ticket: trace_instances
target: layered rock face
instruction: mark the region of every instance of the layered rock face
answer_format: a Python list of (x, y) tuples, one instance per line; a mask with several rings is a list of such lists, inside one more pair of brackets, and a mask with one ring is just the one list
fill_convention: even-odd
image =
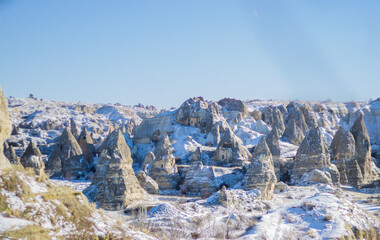
[(276, 129), (278, 128), (273, 128), (270, 133), (269, 133), (265, 139), (268, 146), (270, 150), (272, 157), (274, 165), (275, 172), (277, 180), (280, 180), (281, 165), (280, 156), (280, 146), (279, 139), (280, 137), (279, 130)]
[(285, 138), (290, 142), (296, 145), (300, 145), (306, 134), (309, 128), (305, 121), (304, 115), (303, 114), (299, 108), (295, 106), (291, 106), (293, 107), (289, 107), (290, 111), (288, 116), (287, 118), (285, 132), (284, 130), (283, 137)]
[(20, 162), (24, 168), (31, 168), (34, 170), (35, 174), (41, 176), (45, 174), (44, 170), (45, 168), (41, 153), (39, 149), (36, 145), (34, 141), (31, 141), (22, 156)]
[(165, 134), (164, 134), (159, 142), (156, 147), (155, 154), (155, 159), (152, 164), (151, 168), (149, 172), (149, 176), (150, 176), (158, 183), (160, 190), (170, 190), (174, 189), (177, 183), (178, 177), (178, 172), (177, 168), (175, 164), (175, 158), (172, 153), (173, 149), (170, 143), (169, 137)]
[(138, 174), (137, 178), (140, 184), (140, 186), (150, 194), (158, 194), (159, 190), (159, 186), (158, 186), (157, 182), (154, 181), (151, 177), (147, 176), (145, 172), (144, 171), (140, 171)]
[(334, 183), (338, 183), (339, 172), (337, 173), (336, 167), (332, 167), (330, 161), (330, 154), (326, 145), (323, 140), (321, 131), (319, 127), (312, 127), (307, 134), (301, 145), (297, 151), (295, 162), (293, 168), (291, 172), (291, 182), (294, 184), (300, 184), (300, 180), (303, 174), (308, 173), (316, 169), (323, 171), (327, 171), (333, 179)]
[(126, 142), (124, 137), (119, 130), (116, 130), (111, 133), (101, 145), (101, 151), (92, 185), (95, 189), (95, 200), (99, 206), (107, 210), (119, 210), (124, 208), (134, 201), (143, 200), (146, 196), (146, 192), (141, 187), (133, 171), (132, 166), (133, 161), (132, 159), (130, 150)]
[(268, 124), (273, 128), (277, 128), (281, 133), (283, 133), (285, 129), (284, 118), (283, 114), (278, 107), (274, 107), (270, 106), (269, 107), (265, 107), (262, 111), (262, 120), (266, 122)]
[(246, 189), (256, 189), (260, 190), (261, 194), (261, 198), (266, 199), (271, 199), (273, 195), (275, 184), (277, 180), (275, 173), (274, 166), (271, 153), (269, 148), (266, 142), (264, 137), (262, 137), (254, 151), (252, 160), (249, 166), (244, 180)]
[(69, 129), (65, 128), (56, 145), (53, 151), (49, 157), (46, 166), (46, 171), (49, 176), (54, 177), (58, 177), (68, 175), (71, 175), (67, 177), (75, 177), (79, 172), (83, 172), (87, 171), (88, 165), (86, 161), (83, 161), (83, 153), (77, 141)]
[(187, 195), (195, 195), (203, 197), (207, 197), (213, 194), (216, 190), (214, 182), (214, 177), (215, 179), (214, 173), (212, 167), (208, 166), (204, 166), (201, 161), (194, 161), (191, 165), (190, 169), (187, 171), (186, 176), (184, 181), (184, 185), (185, 191)]
[(374, 174), (371, 168), (371, 148), (370, 139), (364, 122), (364, 118), (362, 114), (361, 113), (355, 121), (351, 129), (351, 132), (354, 137), (356, 145), (356, 150), (357, 160), (361, 170), (363, 177), (364, 184), (365, 183), (369, 183), (372, 179), (373, 181)]
[(332, 153), (332, 161), (337, 167), (339, 171), (340, 175), (340, 183), (345, 185), (349, 184), (357, 188), (358, 188), (362, 185), (363, 179), (362, 173), (358, 163), (356, 159), (356, 147), (355, 140), (351, 132), (339, 127), (339, 128), (334, 137), (330, 146)]
[(94, 159), (93, 160), (95, 149), (93, 140), (86, 128), (84, 128), (78, 138), (78, 143), (89, 165), (90, 165), (93, 163)]
[(229, 127), (225, 132), (219, 144), (213, 157), (213, 161), (216, 165), (223, 166), (242, 166), (248, 163), (251, 158), (251, 153), (242, 145), (242, 141), (234, 134)]
[(11, 166), (7, 158), (5, 157), (4, 152), (4, 143), (9, 137), (11, 133), (11, 125), (9, 119), (8, 106), (8, 102), (0, 86), (0, 169), (5, 168), (7, 168)]

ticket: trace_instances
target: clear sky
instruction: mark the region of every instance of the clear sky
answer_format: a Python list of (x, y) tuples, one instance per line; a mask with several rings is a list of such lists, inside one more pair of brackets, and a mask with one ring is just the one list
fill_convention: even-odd
[(218, 100), (224, 97), (231, 97), (242, 99), (324, 100), (329, 99), (341, 101), (364, 100), (380, 97), (380, 1), (318, 0), (281, 1), (247, 0), (193, 0), (189, 1), (143, 0), (0, 0), (0, 83), (7, 96), (26, 97), (32, 92), (36, 97), (62, 101), (101, 103), (119, 103), (131, 105), (139, 103), (165, 108), (179, 105), (189, 97), (202, 96), (211, 100)]

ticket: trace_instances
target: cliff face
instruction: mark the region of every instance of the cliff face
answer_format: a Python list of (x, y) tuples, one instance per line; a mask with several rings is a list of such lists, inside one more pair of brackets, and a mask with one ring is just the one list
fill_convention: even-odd
[(5, 140), (7, 140), (10, 135), (12, 130), (9, 118), (8, 107), (8, 101), (6, 98), (4, 93), (0, 86), (0, 169), (10, 167), (10, 165), (9, 160), (5, 157), (4, 152), (4, 144)]

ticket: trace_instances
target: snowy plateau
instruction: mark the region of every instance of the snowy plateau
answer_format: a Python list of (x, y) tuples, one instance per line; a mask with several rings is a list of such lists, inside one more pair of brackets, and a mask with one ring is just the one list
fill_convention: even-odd
[[(177, 108), (159, 110), (152, 106), (134, 105), (69, 103), (42, 99), (9, 97), (5, 100), (8, 109), (1, 109), (0, 118), (10, 118), (0, 121), (0, 136), (7, 135), (2, 149), (5, 157), (0, 166), (0, 237), (7, 239), (380, 239), (380, 99), (366, 102), (357, 102), (254, 100), (243, 101), (226, 98), (219, 101), (211, 101), (198, 97), (188, 99)], [(3, 125), (9, 123), (9, 133), (5, 133)]]

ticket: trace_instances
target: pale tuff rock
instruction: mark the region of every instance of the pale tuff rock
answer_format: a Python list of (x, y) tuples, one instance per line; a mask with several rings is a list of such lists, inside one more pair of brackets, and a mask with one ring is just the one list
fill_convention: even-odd
[(220, 194), (218, 200), (219, 203), (226, 208), (227, 208), (233, 205), (234, 201), (234, 196), (227, 190), (225, 186), (224, 185), (220, 191)]
[[(46, 171), (48, 175), (54, 177), (58, 177), (62, 176), (64, 171), (69, 171), (71, 170), (66, 168), (70, 166), (68, 166), (64, 163), (67, 161), (70, 163), (74, 163), (77, 161), (83, 162), (80, 159), (84, 156), (81, 149), (77, 141), (69, 129), (66, 127), (63, 132), (55, 146), (54, 150), (49, 157), (46, 166)], [(87, 169), (83, 169), (84, 172)], [(72, 164), (67, 164), (70, 165)]]
[(337, 167), (339, 171), (340, 175), (340, 183), (344, 185), (349, 184), (357, 188), (361, 186), (363, 181), (362, 174), (360, 168), (356, 159), (355, 140), (353, 136), (350, 132), (346, 130), (341, 127), (340, 126), (334, 137), (330, 146), (332, 153), (332, 161)]
[(8, 102), (0, 86), (0, 169), (5, 168), (7, 168), (11, 166), (7, 158), (5, 157), (4, 152), (4, 143), (9, 137), (11, 133), (11, 126), (9, 118), (8, 107)]
[(296, 145), (300, 145), (305, 136), (308, 131), (309, 128), (305, 121), (304, 115), (303, 114), (299, 109), (298, 107), (294, 106), (289, 109), (291, 109), (287, 118), (285, 132), (284, 130), (283, 137), (285, 138), (291, 143), (295, 144)]
[(141, 187), (150, 194), (158, 194), (159, 190), (159, 186), (158, 186), (157, 182), (154, 181), (151, 177), (147, 176), (145, 172), (144, 171), (140, 171), (138, 174), (137, 178)]
[(271, 199), (273, 195), (274, 191), (274, 187), (277, 180), (275, 173), (274, 166), (271, 153), (269, 148), (266, 142), (264, 137), (262, 137), (254, 151), (252, 160), (249, 166), (244, 180), (245, 182), (245, 188), (250, 190), (252, 189), (256, 189), (260, 190), (262, 199)]
[(41, 153), (39, 149), (36, 145), (34, 141), (31, 141), (22, 156), (20, 162), (24, 168), (32, 168), (34, 171), (36, 175), (41, 176), (45, 174), (44, 169), (45, 168)]
[(78, 137), (79, 135), (79, 131), (76, 123), (75, 122), (73, 118), (71, 118), (70, 121), (71, 133), (75, 136), (73, 137)]
[(216, 190), (214, 183), (214, 177), (215, 179), (214, 173), (212, 167), (208, 166), (204, 166), (201, 161), (194, 161), (191, 165), (190, 169), (186, 173), (184, 184), (185, 191), (187, 195), (195, 195), (203, 197), (207, 197), (213, 194)]
[(206, 103), (202, 97), (196, 97), (186, 100), (178, 109), (175, 114), (175, 121), (180, 124), (186, 126), (200, 127), (201, 121), (205, 118), (206, 112), (207, 107), (208, 109), (208, 103)]
[(225, 98), (220, 100), (219, 99), (218, 103), (222, 108), (222, 112), (225, 117), (228, 118), (234, 117), (240, 113), (243, 119), (244, 118), (250, 116), (246, 107), (242, 101), (240, 100), (228, 98)]
[(9, 161), (12, 164), (20, 164), (20, 160), (15, 151), (15, 150), (12, 145), (8, 145), (8, 144), (6, 141), (4, 144), (4, 152), (5, 156)]
[[(268, 106), (268, 107), (263, 108), (262, 113), (262, 120), (268, 124), (273, 128), (277, 128), (281, 133), (284, 132), (285, 128), (284, 120), (284, 116), (280, 109), (277, 107)], [(283, 109), (286, 111), (284, 107)]]
[(196, 147), (198, 148), (191, 154), (190, 161), (193, 162), (201, 161), (201, 155), (202, 153), (200, 147)]
[(281, 161), (280, 160), (280, 144), (279, 139), (280, 137), (279, 130), (276, 129), (278, 128), (273, 128), (270, 133), (269, 133), (265, 139), (267, 144), (269, 148), (273, 159), (274, 167), (276, 175), (277, 180), (281, 179), (280, 178)]
[(262, 119), (262, 114), (261, 112), (257, 110), (252, 110), (254, 111), (250, 112), (250, 116), (254, 118), (255, 120), (256, 121)]
[(124, 132), (129, 134), (129, 136), (130, 136), (134, 135), (134, 131), (135, 129), (138, 125), (134, 119), (132, 117), (127, 123), (125, 126), (125, 130), (122, 129), (122, 131), (126, 131)]
[(94, 191), (95, 199), (99, 206), (107, 210), (119, 210), (123, 209), (134, 201), (145, 199), (146, 193), (141, 187), (133, 171), (132, 166), (133, 161), (131, 155), (130, 150), (126, 142), (124, 137), (119, 130), (114, 130), (106, 139), (101, 146), (101, 154), (100, 154), (94, 179), (92, 185), (93, 186), (86, 190), (87, 194), (92, 190)]
[(306, 123), (309, 128), (313, 126), (317, 126), (317, 120), (309, 104), (303, 104), (300, 109), (304, 116), (305, 120)]
[(241, 139), (234, 134), (229, 127), (225, 132), (221, 140), (213, 157), (213, 161), (216, 165), (225, 166), (242, 166), (248, 163), (251, 158), (251, 154), (242, 144)]
[(149, 167), (154, 162), (156, 158), (153, 152), (152, 151), (148, 151), (148, 153), (147, 153), (143, 162), (144, 171), (147, 171)]
[(308, 173), (304, 173), (301, 179), (301, 182), (304, 184), (312, 184), (317, 183), (330, 184), (330, 185), (332, 184), (332, 180), (330, 174), (327, 173), (317, 169), (315, 169)]
[(293, 184), (299, 184), (298, 180), (299, 181), (304, 173), (308, 173), (315, 169), (322, 170), (331, 166), (330, 159), (330, 154), (326, 145), (323, 140), (321, 131), (319, 127), (312, 127), (307, 134), (297, 152), (294, 165), (291, 174), (291, 180)]
[(89, 132), (88, 132), (86, 127), (84, 127), (81, 133), (78, 138), (78, 143), (80, 147), (81, 148), (87, 162), (90, 166), (93, 163), (94, 159), (94, 155), (95, 151), (94, 142)]
[(209, 104), (201, 97), (195, 97), (187, 100), (177, 109), (174, 116), (175, 122), (176, 122), (184, 126), (190, 126), (200, 128), (201, 132), (205, 133), (209, 133), (215, 124), (223, 118), (220, 113), (221, 107), (217, 103), (213, 102)]
[(170, 143), (169, 137), (165, 134), (164, 134), (159, 142), (156, 147), (155, 154), (154, 154), (156, 158), (152, 164), (151, 168), (149, 172), (149, 176), (150, 176), (158, 183), (160, 190), (170, 190), (174, 189), (177, 183), (178, 173), (177, 168), (175, 164), (175, 158), (172, 153), (173, 149)]
[(213, 125), (212, 129), (211, 129), (206, 138), (207, 142), (214, 146), (218, 146), (218, 145), (220, 142), (221, 138), (221, 134), (223, 134), (226, 130), (230, 128), (228, 124), (225, 120), (222, 120), (214, 124)]
[(144, 144), (151, 143), (153, 134), (158, 131), (159, 129), (160, 133), (164, 133), (172, 131), (173, 127), (172, 127), (174, 123), (171, 115), (159, 115), (152, 118), (147, 118), (143, 120), (141, 124), (134, 128), (133, 133), (134, 134), (133, 141), (135, 143), (142, 143)]
[(271, 130), (271, 128), (262, 120), (258, 120), (257, 122), (256, 120), (255, 127), (255, 131), (262, 134), (267, 135)]
[(356, 149), (357, 159), (359, 165), (362, 173), (364, 183), (369, 183), (372, 179), (373, 181), (374, 174), (371, 167), (371, 150), (370, 139), (364, 122), (364, 118), (362, 114), (360, 114), (354, 123), (354, 124), (351, 129), (351, 132), (354, 137), (356, 145)]

